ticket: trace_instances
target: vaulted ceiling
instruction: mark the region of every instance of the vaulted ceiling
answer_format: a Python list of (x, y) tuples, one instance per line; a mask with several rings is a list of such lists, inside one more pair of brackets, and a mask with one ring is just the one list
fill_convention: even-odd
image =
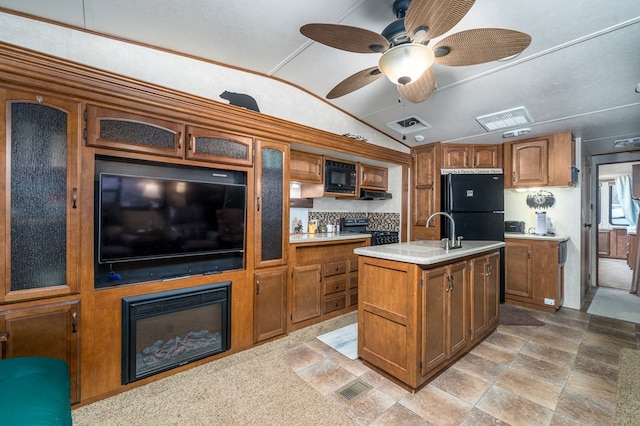
[[(614, 149), (613, 140), (640, 137), (640, 7), (637, 0), (477, 0), (468, 13), (448, 32), (430, 42), (430, 46), (450, 34), (471, 28), (507, 28), (530, 34), (532, 43), (514, 59), (457, 67), (434, 64), (436, 91), (427, 101), (416, 104), (400, 99), (395, 86), (384, 77), (330, 103), (409, 146), (437, 141), (460, 143), (495, 143), (570, 130), (583, 141), (583, 150), (589, 153), (608, 153), (640, 149), (640, 142)], [(70, 26), (191, 55), (249, 70), (290, 82), (322, 98), (338, 83), (356, 72), (376, 65), (380, 54), (351, 53), (314, 42), (300, 33), (299, 28), (306, 23), (336, 23), (363, 28), (379, 33), (395, 19), (392, 9), (393, 0), (259, 0), (184, 0), (0, 0), (0, 7)], [(476, 117), (521, 106), (527, 109), (534, 122), (488, 132), (476, 121)], [(527, 136), (504, 138), (503, 132), (523, 127), (531, 129)], [(409, 117), (418, 119), (418, 126), (390, 127), (389, 123), (403, 122)]]

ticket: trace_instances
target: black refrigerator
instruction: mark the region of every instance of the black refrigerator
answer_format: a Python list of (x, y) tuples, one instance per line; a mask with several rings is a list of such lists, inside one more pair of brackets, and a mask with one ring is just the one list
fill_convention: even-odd
[[(442, 206), (441, 210), (451, 215), (455, 222), (455, 237), (462, 236), (462, 246), (465, 241), (476, 240), (504, 241), (504, 178), (502, 174), (447, 174), (442, 176)], [(504, 304), (504, 248), (501, 248), (501, 257), (500, 301)], [(441, 220), (442, 237), (451, 238), (452, 225), (450, 221), (443, 218)]]

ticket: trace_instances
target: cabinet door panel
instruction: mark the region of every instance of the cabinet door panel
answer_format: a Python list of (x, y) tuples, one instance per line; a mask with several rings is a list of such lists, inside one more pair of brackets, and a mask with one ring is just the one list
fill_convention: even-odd
[(447, 269), (443, 267), (427, 271), (423, 277), (424, 285), (422, 330), (423, 328), (422, 345), (423, 362), (421, 374), (423, 375), (447, 360), (447, 324), (446, 320), (447, 304), (446, 290), (447, 282)]
[(186, 154), (186, 159), (192, 159), (226, 164), (245, 165), (252, 166), (253, 156), (253, 138), (246, 136), (222, 132), (210, 129), (206, 129), (187, 126), (188, 140)]
[(0, 220), (4, 225), (0, 261), (4, 266), (5, 288), (0, 295), (0, 300), (13, 300), (30, 299), (51, 295), (65, 294), (76, 291), (78, 283), (77, 253), (79, 230), (78, 203), (83, 201), (78, 186), (78, 154), (80, 105), (76, 102), (23, 92), (1, 91), (3, 100), (0, 112), (7, 120), (4, 148), (2, 152), (6, 184), (5, 205)]
[(388, 169), (383, 167), (374, 166), (370, 165), (360, 164), (360, 187), (366, 189), (379, 190), (386, 191), (388, 187)]
[(256, 240), (255, 249), (256, 253), (255, 260), (256, 267), (264, 267), (284, 265), (287, 259), (289, 206), (288, 205), (288, 169), (284, 169), (288, 159), (288, 145), (265, 141), (259, 141), (256, 156), (257, 169), (256, 178)]
[(516, 143), (512, 144), (512, 159), (513, 163), (512, 167), (513, 173), (512, 177), (514, 186), (525, 186), (548, 185), (548, 140), (539, 140), (530, 142)]
[(472, 335), (473, 339), (486, 331), (488, 325), (486, 305), (487, 292), (485, 278), (487, 271), (486, 257), (473, 259), (471, 262), (470, 287), (471, 323)]
[(316, 184), (322, 184), (324, 180), (323, 160), (322, 156), (303, 152), (291, 151), (290, 156), (290, 178), (292, 181)]
[(472, 167), (477, 168), (502, 168), (501, 152), (502, 153), (500, 146), (496, 145), (475, 145), (471, 147)]
[(411, 240), (428, 239), (439, 239), (440, 235), (440, 221), (435, 220), (431, 222), (429, 227), (425, 227), (428, 216), (440, 209), (440, 144), (433, 144), (412, 149), (412, 173), (411, 216)]
[(30, 356), (40, 356), (57, 358), (68, 362), (71, 379), (71, 403), (78, 402), (80, 398), (78, 386), (79, 370), (77, 341), (79, 310), (79, 301), (73, 301), (54, 305), (48, 305), (16, 311), (2, 315), (0, 317), (9, 336), (6, 347), (6, 358)]
[(308, 266), (303, 266), (294, 268), (293, 277), (292, 323), (295, 323), (320, 316), (321, 312), (321, 269), (320, 265), (312, 265)]
[(286, 333), (286, 305), (285, 301), (286, 283), (286, 268), (280, 268), (273, 271), (262, 271), (255, 274), (254, 323), (254, 338), (256, 343)]
[(469, 150), (468, 146), (464, 145), (458, 145), (453, 144), (449, 145), (443, 145), (442, 150), (442, 168), (465, 168), (470, 167), (469, 162)]
[(158, 118), (91, 105), (87, 105), (87, 146), (158, 155), (176, 158), (182, 158), (183, 154), (182, 137), (183, 128), (182, 124)]
[(531, 255), (532, 249), (530, 244), (515, 242), (507, 242), (505, 250), (505, 278), (506, 286), (505, 293), (530, 298), (532, 297), (531, 260)]
[(449, 267), (450, 287), (448, 294), (449, 299), (448, 304), (449, 333), (448, 334), (448, 356), (450, 357), (454, 355), (465, 348), (467, 344), (467, 283), (466, 262), (460, 262)]
[(486, 297), (486, 315), (489, 328), (498, 324), (500, 296), (500, 253), (498, 252), (488, 256), (486, 267), (486, 290), (487, 290)]

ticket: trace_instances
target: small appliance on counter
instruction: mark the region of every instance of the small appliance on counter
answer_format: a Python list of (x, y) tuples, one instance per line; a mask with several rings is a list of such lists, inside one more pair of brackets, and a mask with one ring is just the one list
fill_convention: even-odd
[(505, 232), (508, 233), (525, 233), (525, 223), (522, 221), (505, 221)]
[(536, 235), (546, 235), (547, 233), (547, 219), (546, 212), (537, 212), (535, 213), (536, 217), (536, 226), (535, 231)]
[(377, 245), (399, 243), (399, 233), (396, 231), (370, 230), (366, 229), (369, 225), (369, 219), (365, 217), (344, 217), (340, 219), (340, 225), (343, 232), (348, 232), (368, 234), (371, 234), (371, 245)]

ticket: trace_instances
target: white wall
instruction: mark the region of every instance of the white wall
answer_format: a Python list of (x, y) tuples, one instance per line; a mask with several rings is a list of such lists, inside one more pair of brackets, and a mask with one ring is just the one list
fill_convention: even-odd
[[(581, 222), (580, 208), (581, 204), (581, 194), (580, 187), (552, 187), (544, 189), (554, 194), (556, 202), (553, 207), (546, 209), (547, 215), (554, 222), (556, 235), (569, 236), (568, 247), (568, 255), (564, 273), (565, 285), (565, 298), (563, 306), (579, 310), (581, 303), (580, 278), (580, 266), (581, 258), (580, 254)], [(513, 190), (505, 190), (505, 220), (513, 220), (524, 221), (527, 229), (531, 227), (535, 228), (535, 210), (529, 207), (526, 202), (527, 196), (533, 192), (517, 192)]]

